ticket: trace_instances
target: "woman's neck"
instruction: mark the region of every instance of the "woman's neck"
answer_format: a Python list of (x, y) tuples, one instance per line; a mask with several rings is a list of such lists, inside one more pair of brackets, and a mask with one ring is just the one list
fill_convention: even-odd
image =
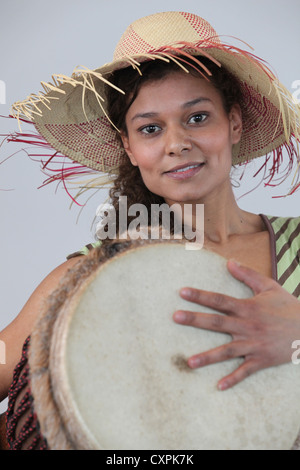
[[(204, 231), (204, 245), (225, 245), (230, 242), (231, 236), (255, 233), (264, 230), (263, 221), (255, 214), (247, 212), (239, 208), (236, 202), (231, 186), (230, 188), (208, 196), (202, 199), (197, 203), (189, 203), (191, 208), (188, 212), (188, 216), (184, 218), (183, 223), (192, 226), (193, 230), (199, 230), (199, 228)], [(196, 210), (197, 204), (201, 204), (205, 213)], [(185, 204), (181, 203), (182, 213), (187, 214)], [(199, 215), (200, 213), (203, 221), (199, 221)]]
[(247, 220), (246, 213), (239, 208), (234, 197), (233, 193), (229, 193), (225, 198), (223, 193), (222, 197), (208, 198), (204, 203), (204, 241), (222, 244), (227, 243), (230, 237), (235, 234), (243, 233), (247, 228)]

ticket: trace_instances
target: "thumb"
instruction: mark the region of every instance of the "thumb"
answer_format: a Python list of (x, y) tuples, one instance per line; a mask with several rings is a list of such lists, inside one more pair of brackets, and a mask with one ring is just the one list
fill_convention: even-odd
[(246, 266), (242, 265), (235, 260), (230, 258), (227, 263), (227, 268), (231, 275), (244, 283), (253, 290), (254, 294), (257, 294), (264, 291), (271, 289), (274, 285), (274, 281), (268, 277)]

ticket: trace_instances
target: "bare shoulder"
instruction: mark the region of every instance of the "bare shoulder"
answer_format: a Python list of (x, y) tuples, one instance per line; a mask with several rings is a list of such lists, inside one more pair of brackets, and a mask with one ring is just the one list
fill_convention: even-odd
[(42, 308), (45, 299), (58, 287), (61, 280), (65, 275), (67, 271), (77, 264), (81, 257), (76, 257), (68, 260), (57, 267), (45, 277), (45, 278), (38, 286), (28, 300), (18, 315), (0, 334), (0, 340), (4, 342), (6, 353), (6, 364), (0, 364), (0, 401), (6, 397), (8, 392), (9, 387), (12, 380), (13, 371), (21, 356), (22, 348), (25, 340), (31, 333), (36, 320)]

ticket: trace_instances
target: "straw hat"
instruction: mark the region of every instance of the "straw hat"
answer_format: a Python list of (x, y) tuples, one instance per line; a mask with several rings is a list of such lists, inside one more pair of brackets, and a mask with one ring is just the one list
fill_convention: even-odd
[(116, 48), (112, 61), (94, 70), (90, 70), (82, 67), (75, 69), (72, 76), (53, 75), (53, 83), (42, 82), (44, 93), (33, 94), (23, 101), (14, 103), (12, 113), (15, 118), (32, 122), (38, 131), (55, 151), (68, 157), (82, 167), (102, 172), (117, 171), (118, 165), (124, 152), (116, 135), (117, 131), (107, 116), (104, 87), (111, 85), (109, 81), (110, 75), (113, 71), (131, 66), (139, 73), (139, 66), (142, 62), (152, 60), (176, 61), (179, 67), (184, 68), (184, 59), (188, 56), (191, 61), (196, 56), (207, 56), (224, 67), (239, 79), (243, 97), (243, 105), (247, 112), (243, 125), (243, 131), (240, 143), (233, 147), (233, 164), (247, 162), (257, 157), (271, 153), (273, 159), (272, 172), (277, 172), (282, 159), (282, 150), (286, 147), (291, 160), (296, 154), (295, 142), (298, 146), (299, 136), (300, 107), (293, 99), (290, 93), (278, 80), (264, 62), (246, 50), (222, 42), (213, 28), (207, 21), (194, 14), (182, 12), (163, 12), (142, 18), (131, 24), (122, 36)]

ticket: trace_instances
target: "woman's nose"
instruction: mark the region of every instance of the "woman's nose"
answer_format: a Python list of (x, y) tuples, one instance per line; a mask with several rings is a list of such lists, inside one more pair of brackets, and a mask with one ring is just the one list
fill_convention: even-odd
[(180, 156), (184, 153), (192, 149), (192, 144), (191, 139), (185, 130), (181, 128), (176, 126), (176, 127), (168, 129), (166, 133), (166, 146), (165, 150), (167, 155), (174, 156)]

